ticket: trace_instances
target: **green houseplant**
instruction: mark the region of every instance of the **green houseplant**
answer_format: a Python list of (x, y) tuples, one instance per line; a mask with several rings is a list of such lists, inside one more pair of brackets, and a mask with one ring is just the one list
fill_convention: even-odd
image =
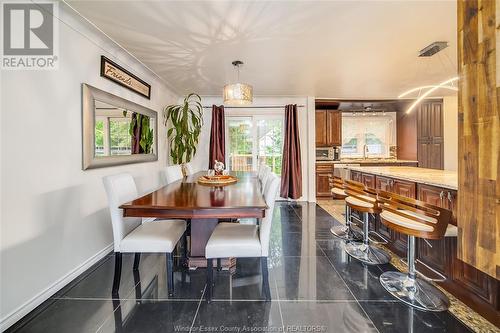
[[(138, 132), (138, 138), (140, 147), (139, 151), (134, 153), (139, 153), (148, 154), (152, 153), (152, 149), (154, 141), (153, 129), (150, 128), (150, 117), (143, 115), (139, 113), (132, 112), (131, 122), (130, 123), (128, 132), (129, 132), (130, 137), (135, 138), (137, 130)], [(123, 116), (127, 117), (128, 110), (123, 110)]]
[(203, 109), (201, 103), (201, 96), (191, 93), (184, 98), (182, 105), (170, 105), (164, 108), (164, 123), (167, 128), (167, 137), (170, 143), (170, 155), (174, 164), (184, 164), (190, 162), (196, 151), (200, 133), (203, 123)]

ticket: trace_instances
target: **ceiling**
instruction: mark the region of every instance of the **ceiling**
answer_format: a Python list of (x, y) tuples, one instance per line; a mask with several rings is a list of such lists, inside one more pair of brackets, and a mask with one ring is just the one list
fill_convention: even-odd
[[(421, 85), (436, 84), (456, 75), (456, 1), (331, 1), (327, 2), (303, 1), (241, 1), (98, 1), (66, 0), (70, 5), (129, 51), (161, 77), (179, 94), (194, 92), (204, 95), (220, 95), (224, 84), (236, 81), (236, 74), (230, 62), (239, 58), (246, 64), (241, 68), (240, 80), (254, 85), (254, 95), (280, 95), (313, 96), (327, 98), (395, 98), (403, 91)], [(418, 51), (434, 41), (448, 41), (451, 46), (431, 58), (417, 58)]]

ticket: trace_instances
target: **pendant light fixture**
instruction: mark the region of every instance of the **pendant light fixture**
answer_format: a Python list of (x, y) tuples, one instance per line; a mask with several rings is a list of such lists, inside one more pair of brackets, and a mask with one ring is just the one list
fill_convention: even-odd
[(253, 100), (253, 88), (250, 84), (240, 83), (239, 72), (240, 68), (243, 64), (243, 62), (239, 60), (236, 60), (231, 63), (235, 68), (237, 72), (237, 83), (229, 84), (225, 85), (223, 90), (223, 94), (224, 104), (233, 105), (247, 105), (252, 104)]
[[(429, 85), (424, 85), (410, 89), (404, 92), (398, 96), (399, 99), (403, 98), (414, 93), (418, 92), (416, 99), (409, 107), (406, 111), (407, 114), (411, 113), (413, 109), (414, 109), (427, 97), (437, 90), (442, 89), (456, 91), (458, 91), (458, 87), (454, 85), (460, 78), (456, 76), (437, 84)], [(439, 41), (431, 44), (419, 52), (419, 58), (428, 58), (432, 57), (437, 54), (437, 56), (441, 62), (441, 64), (444, 68), (444, 63), (439, 52), (448, 47), (448, 43), (443, 41)], [(453, 68), (455, 68), (450, 58), (446, 54), (446, 57), (451, 67), (454, 72)]]

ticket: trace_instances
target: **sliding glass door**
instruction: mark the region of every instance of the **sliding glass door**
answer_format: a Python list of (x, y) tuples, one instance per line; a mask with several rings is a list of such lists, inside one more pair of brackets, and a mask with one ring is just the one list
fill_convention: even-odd
[(284, 119), (282, 115), (257, 115), (253, 116), (227, 116), (226, 119), (226, 164), (231, 171), (247, 171), (256, 170), (259, 163), (263, 163), (271, 167), (276, 174), (281, 174), (282, 155), (283, 143), (283, 125)]

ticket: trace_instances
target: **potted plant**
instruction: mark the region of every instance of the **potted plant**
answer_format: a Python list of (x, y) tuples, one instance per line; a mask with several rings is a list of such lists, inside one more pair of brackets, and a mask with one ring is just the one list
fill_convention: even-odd
[(170, 143), (170, 155), (174, 164), (181, 164), (184, 174), (186, 173), (185, 164), (191, 161), (196, 152), (199, 137), (203, 123), (203, 109), (201, 103), (201, 97), (195, 93), (191, 93), (184, 98), (182, 105), (170, 105), (164, 108), (164, 123), (167, 128), (167, 137)]

